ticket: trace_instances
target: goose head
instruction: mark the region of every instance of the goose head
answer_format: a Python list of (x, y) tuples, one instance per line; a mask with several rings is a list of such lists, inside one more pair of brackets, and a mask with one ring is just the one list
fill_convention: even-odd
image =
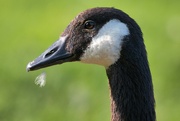
[(88, 63), (101, 65), (107, 68), (113, 64), (115, 64), (120, 57), (122, 48), (127, 44), (123, 43), (134, 43), (130, 41), (137, 33), (141, 36), (141, 32), (138, 26), (135, 21), (126, 14), (118, 9), (112, 8), (93, 8), (85, 11), (76, 16), (70, 23), (61, 35), (59, 39), (43, 53), (37, 58), (31, 62), (27, 66), (27, 71), (31, 71), (50, 66), (58, 64), (61, 64), (65, 62), (79, 61), (84, 63)]

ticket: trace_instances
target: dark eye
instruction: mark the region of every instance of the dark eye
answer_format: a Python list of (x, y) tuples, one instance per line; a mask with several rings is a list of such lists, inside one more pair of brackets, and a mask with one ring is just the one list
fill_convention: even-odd
[(84, 24), (84, 28), (87, 29), (93, 29), (95, 26), (95, 22), (91, 20), (87, 20)]

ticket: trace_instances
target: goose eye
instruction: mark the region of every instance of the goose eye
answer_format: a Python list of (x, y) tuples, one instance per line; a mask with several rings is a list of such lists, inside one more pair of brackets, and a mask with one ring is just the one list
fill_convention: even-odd
[(91, 20), (87, 20), (84, 24), (84, 28), (87, 29), (93, 29), (95, 26), (95, 22)]

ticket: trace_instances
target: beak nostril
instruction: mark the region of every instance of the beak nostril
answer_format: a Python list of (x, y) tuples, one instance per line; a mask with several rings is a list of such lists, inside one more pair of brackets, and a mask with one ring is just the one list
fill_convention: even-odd
[(57, 47), (53, 49), (47, 53), (44, 57), (46, 58), (50, 56), (58, 50), (58, 47)]

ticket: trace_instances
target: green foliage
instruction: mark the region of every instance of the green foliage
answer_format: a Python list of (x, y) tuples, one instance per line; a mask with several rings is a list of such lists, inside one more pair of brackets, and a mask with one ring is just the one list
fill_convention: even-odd
[[(104, 69), (105, 68), (95, 65), (89, 65), (78, 63), (71, 63), (40, 70), (35, 72), (27, 73), (25, 69), (27, 63), (36, 57), (55, 41), (71, 20), (80, 12), (88, 8), (100, 6), (106, 6), (115, 7), (123, 10), (136, 20), (141, 27), (144, 34), (145, 43), (147, 48), (150, 66), (152, 73), (155, 93), (157, 118), (158, 121), (180, 121), (179, 111), (180, 113), (180, 74), (179, 76), (180, 68), (180, 12), (179, 7), (180, 1), (175, 0), (167, 1), (162, 0), (145, 2), (147, 1), (116, 0), (112, 1), (104, 0), (94, 0), (88, 1), (76, 0), (72, 1), (58, 0), (51, 1), (45, 0), (25, 0), (0, 0), (0, 38), (1, 42), (0, 55), (1, 55), (0, 64), (0, 121), (84, 121), (110, 121), (110, 107), (108, 83)], [(41, 88), (35, 85), (34, 82), (35, 78), (44, 70), (47, 74), (47, 83), (45, 87)]]

